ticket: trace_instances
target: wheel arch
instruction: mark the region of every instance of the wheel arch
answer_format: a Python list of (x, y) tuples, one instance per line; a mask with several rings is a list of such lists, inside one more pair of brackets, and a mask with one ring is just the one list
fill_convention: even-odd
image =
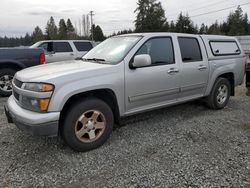
[(0, 69), (9, 68), (7, 69), (12, 69), (18, 71), (23, 69), (24, 68), (25, 68), (23, 65), (17, 62), (10, 61), (6, 61), (4, 62), (0, 62)]
[(68, 110), (69, 109), (78, 101), (88, 97), (94, 97), (102, 100), (108, 104), (112, 111), (114, 116), (115, 123), (119, 124), (120, 122), (120, 113), (118, 105), (117, 98), (114, 91), (110, 89), (104, 88), (106, 89), (100, 89), (92, 90), (76, 94), (75, 94), (68, 99), (64, 105), (60, 114), (59, 124), (61, 125), (62, 124), (61, 122), (63, 121), (66, 114)]
[(232, 72), (227, 72), (229, 73), (225, 73), (218, 76), (217, 78), (223, 78), (227, 79), (230, 83), (231, 89), (231, 96), (234, 96), (235, 94), (235, 84), (234, 73)]

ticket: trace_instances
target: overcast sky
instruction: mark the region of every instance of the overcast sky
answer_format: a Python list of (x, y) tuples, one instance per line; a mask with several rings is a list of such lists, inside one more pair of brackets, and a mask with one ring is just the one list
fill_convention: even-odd
[[(94, 22), (95, 24), (100, 25), (106, 35), (112, 34), (114, 31), (118, 31), (124, 29), (134, 28), (135, 15), (134, 11), (136, 7), (137, 0), (1, 0), (0, 10), (1, 14), (0, 25), (0, 36), (18, 36), (23, 35), (27, 32), (31, 33), (36, 25), (40, 26), (44, 30), (46, 23), (50, 16), (54, 17), (57, 24), (58, 24), (59, 19), (64, 18), (64, 19), (71, 18), (73, 25), (78, 24), (82, 14), (86, 14), (91, 10), (95, 11)], [(229, 12), (235, 10), (237, 5), (249, 3), (250, 0), (160, 0), (165, 10), (168, 21), (172, 20), (176, 20), (177, 16), (180, 12), (186, 13), (188, 12), (195, 24), (199, 25), (203, 22), (209, 25), (217, 19), (220, 22), (226, 19)], [(233, 7), (235, 8), (201, 16), (196, 16), (201, 14), (226, 8)], [(250, 4), (242, 6), (243, 11), (250, 13)]]

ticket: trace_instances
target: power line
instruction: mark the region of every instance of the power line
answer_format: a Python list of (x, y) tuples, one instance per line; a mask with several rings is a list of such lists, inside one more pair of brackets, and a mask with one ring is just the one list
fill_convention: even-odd
[(229, 7), (217, 10), (204, 13), (191, 16), (189, 17), (192, 18), (197, 17), (209, 14), (220, 12), (226, 10), (231, 9), (237, 6), (244, 6), (250, 4), (250, 2), (248, 3), (237, 5), (236, 5)]
[[(216, 5), (221, 4), (227, 1), (230, 1), (228, 0), (224, 0), (222, 1), (218, 1), (220, 2), (213, 3), (206, 5), (196, 8), (188, 10), (185, 11), (189, 12), (192, 11), (196, 11), (202, 9)], [(169, 17), (176, 15), (176, 13), (174, 14), (166, 15)]]

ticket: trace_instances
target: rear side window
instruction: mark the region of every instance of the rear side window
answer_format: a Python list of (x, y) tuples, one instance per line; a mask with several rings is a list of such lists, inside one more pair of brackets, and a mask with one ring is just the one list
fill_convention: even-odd
[(80, 51), (90, 51), (93, 47), (91, 43), (89, 42), (74, 42), (74, 44), (77, 50)]
[(200, 46), (198, 40), (196, 38), (182, 37), (178, 37), (179, 44), (181, 52), (182, 60), (184, 62), (189, 62), (202, 61), (202, 56)]
[(239, 55), (241, 52), (237, 43), (235, 42), (237, 41), (210, 41), (210, 45), (212, 52), (214, 56), (218, 56), (233, 55)]
[(67, 42), (54, 42), (53, 44), (54, 52), (58, 53), (69, 52), (73, 52), (73, 51), (69, 43)]
[(163, 38), (154, 38), (147, 41), (139, 50), (136, 54), (137, 55), (147, 54), (150, 55), (152, 61), (152, 65), (156, 65), (173, 64), (175, 63), (174, 56), (174, 51), (172, 42), (171, 38), (167, 37)]

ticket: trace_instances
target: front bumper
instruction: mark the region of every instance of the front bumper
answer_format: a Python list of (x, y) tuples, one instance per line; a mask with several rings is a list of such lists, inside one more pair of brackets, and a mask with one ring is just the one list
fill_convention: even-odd
[(57, 136), (58, 134), (59, 122), (60, 112), (40, 113), (29, 111), (22, 108), (17, 104), (13, 96), (10, 96), (7, 103), (4, 108), (5, 108), (5, 113), (9, 124), (10, 123), (14, 123), (20, 130), (24, 131), (33, 135), (42, 136)]

